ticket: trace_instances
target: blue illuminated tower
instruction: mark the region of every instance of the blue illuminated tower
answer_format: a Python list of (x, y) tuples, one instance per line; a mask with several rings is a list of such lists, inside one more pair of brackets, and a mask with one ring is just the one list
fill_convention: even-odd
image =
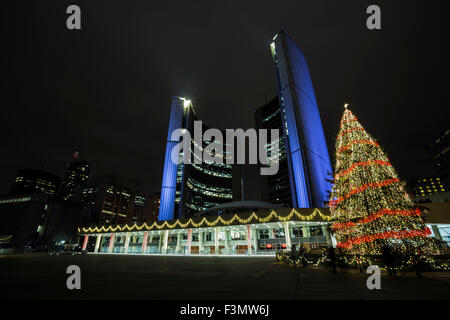
[(324, 203), (328, 200), (328, 191), (331, 190), (330, 176), (332, 169), (320, 116), (308, 67), (304, 55), (296, 44), (285, 32), (281, 31), (274, 38), (270, 46), (277, 73), (280, 113), (283, 125), (292, 200), (292, 206), (301, 208), (318, 207), (324, 207)]
[[(196, 216), (201, 215), (203, 211), (224, 203), (233, 201), (233, 199), (240, 199), (240, 187), (235, 182), (240, 180), (240, 172), (232, 164), (225, 164), (207, 163), (203, 162), (198, 164), (194, 163), (194, 148), (200, 148), (201, 152), (211, 141), (203, 141), (202, 146), (196, 146), (192, 142), (191, 147), (191, 164), (177, 164), (171, 161), (171, 157), (172, 151), (179, 146), (179, 140), (172, 140), (172, 133), (177, 129), (184, 129), (191, 133), (194, 133), (194, 121), (198, 120), (191, 101), (180, 97), (173, 97), (169, 125), (168, 136), (167, 140), (159, 211), (158, 220), (169, 220), (179, 218)], [(202, 122), (202, 132), (210, 128)], [(180, 152), (180, 150), (176, 150), (173, 152)]]
[(178, 140), (174, 141), (170, 139), (173, 131), (179, 128), (184, 128), (183, 121), (185, 117), (185, 110), (188, 106), (189, 103), (184, 99), (175, 96), (172, 100), (172, 105), (171, 109), (165, 155), (164, 167), (160, 200), (160, 204), (158, 220), (170, 220), (174, 218), (176, 190), (177, 184), (177, 177), (178, 165), (171, 161), (171, 154), (173, 149), (178, 144)]
[[(313, 87), (305, 57), (291, 38), (284, 32), (279, 32), (270, 45), (277, 72), (279, 96), (255, 112), (257, 128), (279, 128), (283, 133), (280, 138), (280, 170), (275, 176), (264, 176), (266, 189), (271, 202), (292, 207), (303, 208), (324, 207), (328, 200), (328, 192), (332, 189), (329, 180), (332, 170), (322, 125)], [(165, 158), (158, 220), (164, 220), (201, 215), (203, 211), (226, 202), (242, 199), (241, 184), (241, 174), (236, 166), (225, 164), (176, 164), (171, 161), (172, 150), (178, 145), (179, 141), (171, 141), (171, 135), (173, 131), (180, 128), (193, 132), (193, 121), (198, 120), (190, 101), (179, 97), (173, 97)], [(209, 142), (205, 142), (199, 147), (203, 149)], [(202, 131), (209, 128), (203, 124)]]

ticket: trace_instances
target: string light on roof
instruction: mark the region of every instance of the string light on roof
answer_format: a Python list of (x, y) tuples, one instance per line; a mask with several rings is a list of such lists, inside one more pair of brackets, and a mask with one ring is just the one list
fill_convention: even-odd
[(155, 230), (160, 230), (164, 228), (173, 229), (177, 228), (182, 229), (190, 227), (199, 228), (206, 225), (212, 227), (221, 224), (227, 226), (237, 222), (241, 224), (250, 224), (251, 222), (262, 223), (266, 223), (272, 220), (288, 221), (295, 217), (303, 221), (310, 221), (317, 217), (318, 217), (324, 221), (330, 221), (331, 217), (322, 213), (317, 207), (310, 215), (303, 215), (293, 208), (287, 216), (278, 215), (274, 209), (267, 217), (260, 217), (254, 212), (246, 219), (241, 218), (239, 215), (235, 214), (228, 221), (219, 216), (213, 221), (209, 221), (205, 216), (201, 221), (196, 224), (191, 217), (187, 222), (183, 223), (179, 220), (177, 220), (171, 224), (166, 220), (162, 224), (155, 221), (150, 226), (146, 223), (139, 225), (136, 223), (130, 226), (129, 225), (119, 226), (121, 225), (113, 226), (107, 226), (82, 228), (78, 228), (78, 232), (93, 233), (97, 232), (104, 233), (109, 232), (143, 230), (148, 231)]

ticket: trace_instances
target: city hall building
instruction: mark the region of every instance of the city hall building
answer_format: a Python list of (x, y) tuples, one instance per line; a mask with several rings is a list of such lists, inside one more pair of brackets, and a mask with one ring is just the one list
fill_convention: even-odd
[(333, 244), (328, 231), (328, 226), (330, 218), (328, 209), (295, 209), (285, 208), (249, 210), (250, 206), (258, 206), (261, 202), (246, 201), (237, 203), (239, 210), (230, 203), (224, 210), (241, 212), (173, 220), (157, 221), (150, 225), (143, 224), (108, 226), (88, 228), (82, 228), (78, 230), (83, 250), (95, 253), (177, 254), (184, 255), (238, 255), (271, 254), (278, 250), (291, 248), (293, 244), (302, 245), (307, 249), (319, 248)]
[[(158, 221), (148, 224), (135, 224), (107, 225), (77, 229), (84, 250), (97, 253), (208, 255), (239, 255), (270, 254), (281, 249), (291, 250), (292, 245), (303, 245), (307, 250), (336, 244), (329, 231), (331, 222), (329, 209), (325, 208), (329, 199), (328, 193), (331, 188), (330, 177), (332, 170), (321, 119), (307, 62), (299, 47), (287, 33), (282, 31), (273, 38), (270, 49), (276, 72), (278, 95), (255, 111), (255, 129), (279, 129), (278, 173), (271, 176), (261, 176), (261, 201), (243, 201), (243, 176), (241, 167), (230, 163), (201, 162), (175, 163), (172, 159), (172, 153), (180, 142), (180, 138), (172, 135), (175, 131), (195, 133), (195, 124), (198, 119), (192, 101), (181, 97), (173, 97), (170, 115), (159, 206)], [(450, 242), (448, 208), (431, 209), (426, 221), (435, 237)], [(192, 159), (199, 157), (194, 150), (204, 151), (212, 143), (207, 138), (197, 144), (195, 138), (187, 144), (193, 145), (193, 149), (178, 151), (178, 155)], [(223, 159), (231, 157), (230, 152), (223, 151), (215, 154)], [(198, 131), (203, 134), (210, 126), (202, 124)], [(270, 144), (265, 144), (266, 154), (271, 153)]]
[[(303, 246), (306, 250), (317, 249), (330, 246), (335, 246), (335, 239), (330, 234), (331, 217), (328, 208), (305, 208), (301, 209), (281, 208), (270, 209), (266, 207), (272, 204), (256, 201), (243, 201), (230, 203), (220, 206), (209, 215), (185, 219), (157, 221), (150, 225), (144, 224), (106, 226), (97, 227), (79, 228), (78, 235), (82, 249), (92, 253), (139, 254), (196, 255), (262, 255), (273, 254), (278, 250), (290, 250), (292, 245)], [(426, 217), (426, 223), (431, 232), (431, 236), (444, 241), (450, 245), (450, 230), (449, 203), (432, 203), (423, 205), (422, 209)]]
[[(262, 200), (292, 208), (323, 208), (328, 201), (328, 191), (332, 188), (329, 179), (332, 169), (321, 119), (306, 58), (292, 38), (286, 32), (280, 31), (269, 45), (276, 72), (278, 95), (270, 102), (255, 111), (255, 129), (278, 129), (280, 133), (278, 144), (280, 148), (278, 158), (280, 172), (272, 176), (261, 176), (261, 184), (263, 188)], [(179, 139), (174, 139), (172, 133), (178, 130), (193, 132), (194, 121), (198, 120), (191, 100), (175, 96), (172, 100), (167, 139), (158, 219), (161, 221), (193, 217), (204, 214), (213, 207), (229, 202), (242, 200), (242, 173), (238, 166), (230, 164), (209, 163), (177, 164), (171, 160), (172, 151), (180, 143)], [(194, 145), (192, 149), (197, 148), (203, 150), (209, 145), (209, 141), (203, 141), (203, 145)], [(194, 159), (199, 156), (192, 152), (187, 156)], [(222, 156), (225, 159), (231, 155), (224, 152)], [(204, 125), (203, 132), (210, 127)], [(271, 148), (266, 145), (268, 154)]]

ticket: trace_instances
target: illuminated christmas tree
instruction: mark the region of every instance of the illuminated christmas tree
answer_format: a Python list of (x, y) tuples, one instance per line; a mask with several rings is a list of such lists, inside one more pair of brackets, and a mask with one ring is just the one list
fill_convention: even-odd
[(413, 202), (405, 190), (387, 156), (375, 139), (367, 133), (358, 121), (357, 117), (348, 109), (346, 104), (336, 143), (336, 158), (334, 182), (329, 205), (334, 222), (332, 228), (337, 241), (337, 246), (350, 254), (381, 254), (384, 246), (389, 246), (403, 253), (414, 254), (420, 252), (426, 254), (435, 254), (439, 252), (437, 241), (429, 236), (431, 232), (425, 225), (421, 216), (421, 209), (415, 208)]

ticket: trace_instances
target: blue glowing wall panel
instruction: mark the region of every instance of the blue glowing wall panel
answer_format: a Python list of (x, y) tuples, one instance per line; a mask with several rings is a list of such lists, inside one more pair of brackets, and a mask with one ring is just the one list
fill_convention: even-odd
[(169, 220), (174, 219), (175, 202), (177, 179), (177, 164), (172, 162), (171, 157), (172, 150), (176, 147), (179, 141), (177, 140), (171, 140), (171, 135), (174, 130), (182, 128), (183, 114), (183, 103), (184, 101), (177, 97), (173, 97), (169, 125), (164, 164), (160, 203), (158, 220)]
[(295, 130), (296, 126), (295, 116), (293, 118), (294, 110), (290, 95), (285, 95), (285, 97), (280, 95), (283, 99), (281, 101), (281, 106), (284, 107), (286, 117), (285, 122), (287, 126), (287, 132), (285, 132), (285, 138), (287, 138), (288, 144), (288, 148), (287, 152), (290, 157), (290, 161), (288, 161), (289, 173), (290, 171), (291, 190), (294, 207), (303, 208), (307, 208), (311, 207), (309, 195), (309, 190), (307, 182), (308, 182), (304, 168), (304, 162), (302, 152), (300, 148), (300, 139), (297, 130)]
[(292, 39), (284, 32), (280, 32), (276, 37), (271, 47), (277, 70), (280, 102), (286, 113), (286, 123), (288, 131), (288, 142), (290, 151), (291, 183), (291, 189), (295, 191), (295, 200), (293, 205), (299, 207), (323, 207), (328, 198), (327, 192), (331, 189), (331, 183), (326, 180), (331, 178), (327, 175), (332, 172), (331, 165), (321, 120), (309, 71), (305, 57)]

